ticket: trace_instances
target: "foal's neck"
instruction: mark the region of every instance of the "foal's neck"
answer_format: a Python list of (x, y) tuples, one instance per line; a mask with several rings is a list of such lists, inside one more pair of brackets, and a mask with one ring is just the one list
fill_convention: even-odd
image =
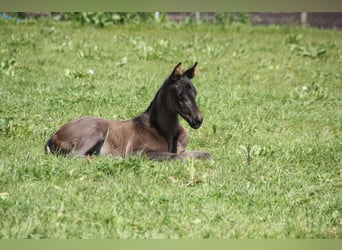
[(146, 112), (149, 115), (150, 119), (151, 126), (156, 128), (161, 135), (166, 136), (173, 136), (178, 133), (179, 127), (179, 123), (178, 114), (170, 107), (168, 107), (167, 103), (166, 98), (167, 97), (160, 93), (159, 94), (152, 102)]
[(161, 88), (158, 92), (148, 108), (145, 113), (149, 114), (150, 122), (151, 126), (155, 128), (161, 136), (165, 138), (169, 146), (169, 151), (174, 151), (176, 150), (175, 146), (175, 142), (178, 138), (179, 132), (179, 122), (178, 115), (172, 108), (168, 106), (167, 99), (165, 91), (164, 92)]

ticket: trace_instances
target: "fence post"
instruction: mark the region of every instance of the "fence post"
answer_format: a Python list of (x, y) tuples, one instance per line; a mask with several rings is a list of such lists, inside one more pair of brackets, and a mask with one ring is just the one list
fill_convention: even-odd
[(301, 20), (301, 24), (302, 26), (306, 26), (307, 24), (307, 12), (301, 12), (301, 17), (300, 15)]
[(195, 19), (197, 23), (200, 23), (200, 12), (195, 12)]
[(160, 12), (156, 12), (154, 13), (155, 15), (155, 19), (158, 23), (159, 20)]

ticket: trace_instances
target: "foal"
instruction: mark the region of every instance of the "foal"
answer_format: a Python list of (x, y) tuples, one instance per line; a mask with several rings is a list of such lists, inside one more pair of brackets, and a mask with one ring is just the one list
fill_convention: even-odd
[(210, 159), (211, 155), (208, 153), (195, 151), (186, 151), (185, 148), (189, 140), (189, 136), (187, 132), (179, 123), (178, 115), (184, 118), (192, 128), (197, 129), (201, 126), (203, 119), (196, 102), (196, 91), (191, 81), (195, 75), (197, 70), (197, 61), (193, 67), (183, 72), (181, 62), (177, 65), (161, 87), (145, 112), (138, 116), (132, 119), (124, 121), (113, 121), (95, 117), (83, 117), (65, 124), (48, 140), (45, 146), (46, 152), (76, 155), (111, 155), (114, 157), (122, 157), (139, 152), (142, 152), (151, 159), (161, 161), (171, 159), (179, 159), (184, 160), (190, 157), (202, 159)]

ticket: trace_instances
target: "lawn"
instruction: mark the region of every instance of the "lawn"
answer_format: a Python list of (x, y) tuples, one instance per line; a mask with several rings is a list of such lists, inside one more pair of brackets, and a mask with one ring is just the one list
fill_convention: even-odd
[[(25, 22), (0, 21), (0, 238), (144, 238), (199, 239), (208, 238), (249, 239), (270, 238), (342, 238), (342, 32), (298, 27), (255, 27), (247, 25), (216, 26), (206, 25), (176, 25), (168, 23), (157, 25), (122, 25), (99, 28), (90, 25), (81, 26), (71, 22), (56, 22), (47, 20)], [(140, 155), (115, 161), (109, 157), (80, 158), (48, 156), (44, 152), (44, 144), (51, 134), (64, 123), (81, 116), (90, 115), (119, 120), (128, 119), (138, 115), (146, 109), (158, 89), (177, 63), (182, 62), (185, 68), (192, 66), (196, 60), (199, 64), (199, 71), (193, 81), (198, 93), (197, 100), (204, 118), (203, 126), (198, 130), (193, 130), (182, 120), (190, 135), (189, 149), (207, 151), (213, 155), (213, 161), (198, 160), (155, 162)]]

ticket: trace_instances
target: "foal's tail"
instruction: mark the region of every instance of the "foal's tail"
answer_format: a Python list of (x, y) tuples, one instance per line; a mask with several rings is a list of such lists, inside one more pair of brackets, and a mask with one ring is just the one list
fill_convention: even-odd
[(54, 153), (54, 149), (53, 136), (52, 136), (46, 143), (44, 147), (46, 155), (47, 154)]

